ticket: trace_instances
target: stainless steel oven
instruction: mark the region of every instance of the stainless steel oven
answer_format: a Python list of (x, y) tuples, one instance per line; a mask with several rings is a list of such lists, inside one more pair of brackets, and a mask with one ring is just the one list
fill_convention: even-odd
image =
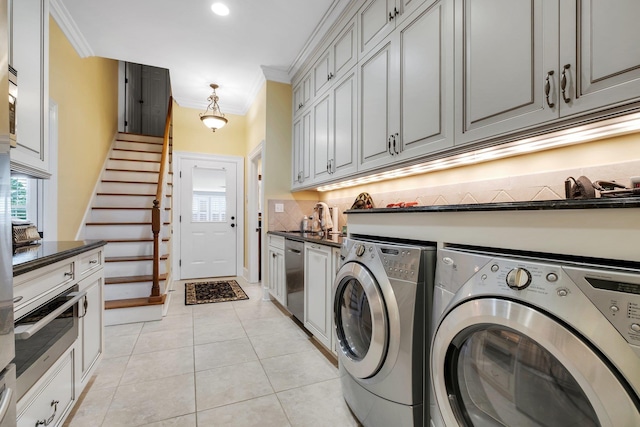
[(74, 285), (42, 304), (35, 302), (26, 314), (15, 320), (15, 350), (16, 356), (14, 360), (16, 368), (18, 400), (22, 397), (36, 382), (75, 341), (78, 337), (79, 313), (78, 302), (86, 296), (86, 291), (78, 292), (78, 286)]

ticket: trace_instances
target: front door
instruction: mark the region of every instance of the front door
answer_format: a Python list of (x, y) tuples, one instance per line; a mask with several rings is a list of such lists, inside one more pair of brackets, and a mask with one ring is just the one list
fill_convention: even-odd
[(182, 159), (181, 164), (180, 190), (181, 194), (180, 211), (180, 257), (181, 279), (230, 276), (236, 276), (237, 237), (236, 188), (236, 164), (232, 162), (196, 159)]

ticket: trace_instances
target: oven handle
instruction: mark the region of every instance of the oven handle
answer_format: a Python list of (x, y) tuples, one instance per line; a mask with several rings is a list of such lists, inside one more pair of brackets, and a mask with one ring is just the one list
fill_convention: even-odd
[(5, 417), (9, 411), (9, 407), (11, 400), (13, 392), (14, 391), (10, 388), (6, 388), (2, 394), (2, 398), (0, 401), (0, 422), (4, 421)]
[(26, 330), (15, 334), (15, 338), (20, 340), (24, 340), (28, 339), (69, 308), (75, 304), (86, 295), (86, 291), (79, 292), (72, 292), (67, 295), (74, 297), (65, 303), (61, 306), (56, 309), (34, 324)]

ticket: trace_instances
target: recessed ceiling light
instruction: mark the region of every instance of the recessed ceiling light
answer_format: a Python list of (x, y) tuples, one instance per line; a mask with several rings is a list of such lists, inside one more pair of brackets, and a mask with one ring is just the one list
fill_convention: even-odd
[(225, 4), (221, 3), (213, 3), (211, 7), (212, 11), (216, 14), (220, 16), (227, 16), (229, 13), (229, 9)]

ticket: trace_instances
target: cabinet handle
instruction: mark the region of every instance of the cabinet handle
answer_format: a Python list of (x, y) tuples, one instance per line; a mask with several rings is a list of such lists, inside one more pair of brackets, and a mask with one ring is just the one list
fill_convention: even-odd
[(399, 10), (395, 7), (394, 8), (394, 17), (398, 16), (400, 14)]
[(73, 273), (69, 272), (65, 272), (64, 275), (66, 277), (72, 277), (73, 275)]
[(91, 260), (90, 259), (89, 264), (97, 264), (98, 262), (98, 260), (97, 260), (93, 259), (95, 260)]
[(390, 135), (388, 139), (388, 150), (389, 154), (393, 156), (394, 154), (391, 150), (391, 141), (392, 135)]
[(330, 159), (329, 162), (329, 171), (332, 175), (335, 172), (334, 167), (334, 159)]
[(391, 135), (391, 136), (393, 143), (393, 153), (391, 153), (397, 155), (400, 153), (397, 150), (396, 141), (396, 137), (398, 134), (396, 133), (395, 135)]
[(567, 70), (570, 68), (570, 64), (566, 64), (563, 68), (561, 76), (561, 86), (562, 96), (565, 103), (568, 103), (572, 100), (566, 96), (567, 79), (566, 74)]
[(545, 80), (545, 84), (544, 88), (546, 100), (547, 104), (549, 108), (554, 108), (555, 104), (555, 103), (551, 102), (550, 99), (550, 89), (551, 91), (550, 76), (554, 75), (554, 70), (550, 70), (547, 74)]
[(334, 75), (335, 74), (331, 73), (329, 75), (329, 80), (333, 79)]
[(51, 401), (51, 405), (54, 409), (53, 413), (48, 419), (44, 420), (38, 420), (35, 425), (37, 427), (41, 425), (48, 426), (55, 418), (55, 417), (57, 410), (57, 406), (60, 402), (56, 400)]
[(88, 300), (86, 296), (84, 297), (83, 308), (83, 314), (80, 316), (79, 314), (78, 318), (82, 318), (86, 316), (88, 308)]
[(274, 253), (272, 253), (272, 257), (275, 258), (276, 258), (276, 254)]
[(390, 23), (394, 18), (394, 16), (390, 11), (389, 13), (389, 17), (388, 19)]

